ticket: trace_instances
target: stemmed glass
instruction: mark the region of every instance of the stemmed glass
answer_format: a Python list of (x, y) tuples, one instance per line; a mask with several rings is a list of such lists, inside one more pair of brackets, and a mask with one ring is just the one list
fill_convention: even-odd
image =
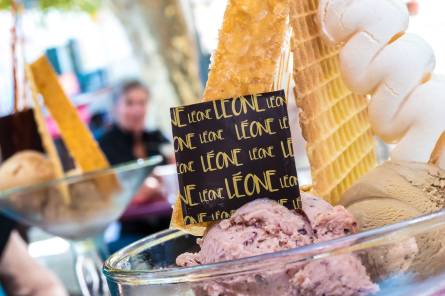
[[(38, 227), (49, 233), (69, 240), (75, 255), (75, 272), (81, 291), (84, 296), (110, 295), (101, 271), (103, 259), (108, 255), (102, 239), (106, 227), (119, 218), (154, 167), (160, 163), (162, 159), (159, 155), (150, 158), (84, 174), (66, 177), (35, 185), (0, 192), (0, 210), (6, 215), (26, 225)], [(69, 201), (63, 198), (68, 195)]]

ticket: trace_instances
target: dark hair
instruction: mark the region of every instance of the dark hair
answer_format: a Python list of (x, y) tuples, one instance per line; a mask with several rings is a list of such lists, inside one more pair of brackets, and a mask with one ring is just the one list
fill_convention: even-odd
[(120, 97), (124, 95), (130, 91), (134, 89), (138, 89), (139, 88), (144, 90), (149, 94), (150, 92), (147, 86), (139, 80), (134, 79), (132, 80), (127, 80), (120, 83), (114, 87), (113, 92), (112, 99), (114, 104), (117, 104)]

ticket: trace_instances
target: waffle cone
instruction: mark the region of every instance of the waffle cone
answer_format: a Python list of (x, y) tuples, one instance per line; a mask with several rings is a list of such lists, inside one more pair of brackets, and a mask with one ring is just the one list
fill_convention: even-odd
[[(287, 74), (285, 65), (291, 60), (285, 47), (288, 30), (289, 0), (269, 0), (265, 1), (251, 0), (230, 0), (226, 9), (222, 28), (219, 34), (219, 40), (217, 48), (214, 54), (207, 84), (203, 95), (204, 101), (222, 99), (244, 95), (267, 92), (273, 90), (277, 85), (281, 89), (288, 89), (283, 83), (289, 84), (290, 78), (282, 76)], [(182, 230), (195, 235), (202, 235), (210, 223), (199, 223), (186, 226), (183, 220), (180, 196), (178, 197), (173, 209), (171, 227)]]
[(290, 2), (290, 22), (294, 32), (293, 46), (294, 62), (295, 95), (300, 112), (300, 123), (302, 128), (303, 136), (307, 142), (307, 152), (310, 163), (314, 189), (315, 193), (334, 204), (338, 203), (344, 191), (376, 164), (375, 148), (367, 111), (368, 101), (366, 97), (353, 94), (346, 86), (340, 73), (339, 48), (334, 46), (329, 46), (321, 37), (317, 21), (318, 0), (295, 0)]

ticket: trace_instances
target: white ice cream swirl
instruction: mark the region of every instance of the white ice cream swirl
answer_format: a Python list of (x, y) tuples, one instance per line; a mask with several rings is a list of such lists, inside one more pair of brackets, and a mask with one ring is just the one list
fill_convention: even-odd
[[(390, 155), (393, 160), (428, 162), (440, 136), (445, 130), (445, 79), (432, 74), (435, 67), (435, 56), (431, 47), (419, 36), (405, 32), (409, 22), (409, 15), (405, 4), (396, 0), (320, 0), (319, 19), (324, 37), (332, 43), (343, 44), (340, 56), (343, 77), (351, 90), (359, 94), (372, 94), (369, 106), (369, 114), (372, 127), (375, 133), (387, 143), (398, 143)], [(443, 151), (438, 162), (440, 167), (445, 168), (445, 154)]]

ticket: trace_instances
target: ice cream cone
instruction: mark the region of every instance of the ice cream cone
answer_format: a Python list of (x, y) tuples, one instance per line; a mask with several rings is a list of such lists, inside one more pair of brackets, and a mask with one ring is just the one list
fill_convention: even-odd
[(304, 137), (307, 142), (307, 152), (310, 163), (314, 189), (315, 193), (333, 204), (338, 203), (343, 192), (348, 188), (361, 176), (376, 165), (375, 147), (367, 111), (368, 101), (366, 96), (355, 95), (348, 89), (343, 80), (340, 72), (339, 47), (329, 45), (322, 39), (319, 27), (317, 23), (318, 0), (296, 0), (290, 2), (290, 22), (294, 32), (293, 50), (294, 54), (294, 65), (295, 93), (297, 104), (300, 109), (300, 122)]

